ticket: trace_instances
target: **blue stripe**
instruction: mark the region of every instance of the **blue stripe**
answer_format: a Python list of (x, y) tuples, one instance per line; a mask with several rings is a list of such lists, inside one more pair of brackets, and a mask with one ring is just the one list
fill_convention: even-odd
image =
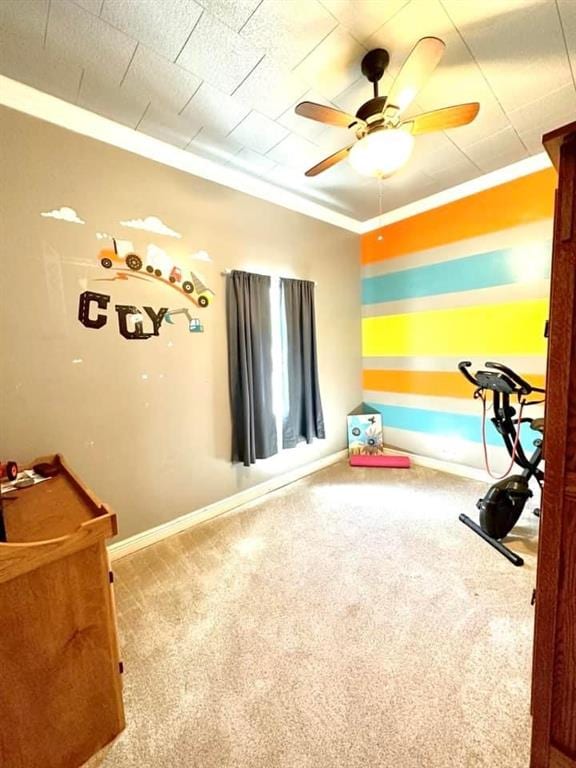
[[(455, 438), (478, 443), (482, 443), (482, 417), (477, 415), (396, 406), (384, 405), (373, 402), (366, 403), (381, 412), (385, 439), (386, 427), (390, 427), (405, 430)], [(490, 421), (487, 420), (486, 431), (487, 444), (504, 447), (503, 440)], [(528, 454), (533, 450), (532, 443), (540, 435), (529, 429), (528, 425), (523, 425), (523, 436), (522, 441), (525, 452)]]
[(550, 277), (551, 241), (542, 241), (533, 244), (472, 255), (467, 257), (362, 279), (362, 304), (371, 304), (493, 287), (512, 283), (531, 282), (541, 279), (546, 279)]

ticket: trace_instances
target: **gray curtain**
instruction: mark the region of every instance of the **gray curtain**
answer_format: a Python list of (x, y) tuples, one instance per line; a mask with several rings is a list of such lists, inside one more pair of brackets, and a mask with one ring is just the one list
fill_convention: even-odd
[(227, 276), (226, 297), (230, 400), (232, 421), (232, 461), (242, 461), (245, 466), (277, 453), (277, 438), (272, 393), (272, 354), (270, 292), (270, 277), (238, 271), (234, 271)]
[(314, 283), (309, 281), (282, 278), (281, 283), (283, 366), (284, 391), (283, 448), (289, 448), (304, 440), (309, 444), (315, 438), (325, 438), (325, 432), (318, 376), (315, 318), (314, 291)]

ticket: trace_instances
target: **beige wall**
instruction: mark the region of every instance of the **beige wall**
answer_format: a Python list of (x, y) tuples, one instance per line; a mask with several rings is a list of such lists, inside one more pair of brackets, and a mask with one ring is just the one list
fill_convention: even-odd
[[(2, 383), (0, 457), (25, 461), (47, 452), (61, 451), (92, 489), (118, 512), (123, 537), (157, 525), (345, 447), (345, 414), (360, 401), (360, 317), (358, 239), (356, 235), (3, 108), (0, 112), (1, 191), (1, 355)], [(310, 279), (317, 281), (317, 320), (321, 384), (328, 439), (299, 447), (247, 469), (229, 462), (230, 435), (223, 269), (236, 268)], [(212, 306), (194, 312), (205, 324), (204, 334), (190, 334), (180, 317), (173, 328), (163, 324), (159, 336), (145, 341), (128, 341), (119, 336), (113, 303), (176, 307), (185, 305), (178, 293), (165, 286), (141, 280), (101, 281), (112, 276), (99, 265), (97, 231), (132, 240), (138, 252), (152, 242), (192, 268), (196, 266), (216, 293)], [(101, 330), (86, 329), (77, 319), (79, 294), (86, 289), (112, 295), (108, 324)], [(180, 240), (121, 227), (119, 221), (156, 215), (183, 235)], [(63, 206), (73, 207), (87, 223), (80, 225), (41, 217), (39, 213)], [(208, 264), (189, 261), (189, 254), (204, 248), (214, 259)]]

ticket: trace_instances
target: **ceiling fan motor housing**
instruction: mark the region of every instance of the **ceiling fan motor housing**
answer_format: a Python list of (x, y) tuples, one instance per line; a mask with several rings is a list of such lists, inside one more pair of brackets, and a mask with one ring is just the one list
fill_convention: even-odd
[(356, 114), (356, 117), (368, 123), (369, 119), (375, 115), (381, 115), (384, 109), (386, 101), (386, 97), (376, 97), (364, 103), (358, 110)]
[(370, 82), (375, 83), (381, 79), (389, 63), (390, 58), (388, 52), (384, 49), (379, 48), (369, 51), (363, 58), (361, 64), (361, 70), (363, 74)]

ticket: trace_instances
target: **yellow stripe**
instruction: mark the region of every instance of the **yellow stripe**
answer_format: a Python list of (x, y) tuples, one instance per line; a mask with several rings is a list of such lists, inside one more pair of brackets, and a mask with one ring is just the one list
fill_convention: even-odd
[(548, 312), (548, 300), (537, 300), (493, 305), (485, 305), (415, 313), (364, 318), (362, 322), (363, 336), (363, 356), (407, 356), (458, 355), (464, 358), (473, 355), (486, 355), (494, 358), (504, 355), (545, 355), (546, 341), (543, 335)]

